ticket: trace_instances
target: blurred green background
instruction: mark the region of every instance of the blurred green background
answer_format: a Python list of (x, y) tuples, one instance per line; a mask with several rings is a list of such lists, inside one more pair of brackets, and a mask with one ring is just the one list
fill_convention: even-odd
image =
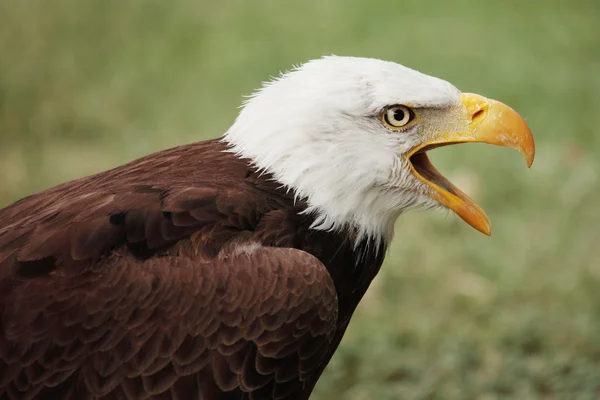
[(480, 235), (452, 214), (417, 212), (402, 216), (386, 264), (358, 309), (342, 345), (317, 387), (314, 399), (594, 399), (600, 397), (600, 115), (600, 4), (597, 0), (409, 1), (306, 0), (302, 1), (186, 1), (126, 1), (8, 0), (0, 2), (0, 206), (58, 183), (109, 168), (154, 151), (221, 135), (233, 121), (242, 98), (271, 76), (298, 63), (327, 54), (365, 56), (392, 60), (450, 81), (464, 91), (476, 92), (506, 102), (525, 116), (536, 137), (537, 155), (533, 168), (528, 171), (518, 153), (489, 146), (469, 145), (442, 148), (431, 155), (437, 167), (481, 204), (493, 221), (493, 237)]

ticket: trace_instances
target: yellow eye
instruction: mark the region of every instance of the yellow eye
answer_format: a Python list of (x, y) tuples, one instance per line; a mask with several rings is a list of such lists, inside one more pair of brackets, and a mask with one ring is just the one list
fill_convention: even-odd
[(393, 128), (398, 128), (402, 127), (406, 125), (413, 120), (415, 115), (413, 111), (408, 107), (401, 105), (393, 105), (395, 106), (390, 106), (384, 111), (383, 116), (385, 123), (389, 126)]

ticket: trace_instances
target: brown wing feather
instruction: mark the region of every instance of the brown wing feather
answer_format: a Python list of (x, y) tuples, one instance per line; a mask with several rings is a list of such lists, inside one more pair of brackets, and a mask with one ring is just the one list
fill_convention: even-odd
[(258, 225), (259, 217), (280, 206), (281, 200), (274, 196), (265, 196), (258, 184), (248, 184), (244, 181), (249, 172), (247, 163), (226, 152), (223, 143), (210, 141), (181, 147), (154, 154), (104, 173), (67, 183), (24, 199), (0, 211), (0, 262), (24, 277), (47, 273), (57, 266), (98, 259), (110, 250), (125, 244), (140, 258), (146, 258), (209, 225), (218, 228), (214, 235), (204, 235), (205, 242), (201, 249), (216, 254), (221, 243), (245, 230), (251, 231)]
[(332, 352), (327, 350), (333, 340), (337, 315), (337, 298), (332, 279), (323, 264), (308, 253), (296, 249), (267, 247), (261, 242), (286, 247), (294, 243), (294, 226), (276, 226), (288, 212), (294, 214), (292, 199), (276, 191), (275, 184), (254, 177), (245, 162), (223, 152), (225, 146), (213, 141), (161, 152), (98, 175), (74, 181), (27, 198), (0, 211), (0, 398), (81, 399), (117, 398), (130, 399), (159, 398), (179, 399), (306, 398)]
[(33, 398), (99, 398), (103, 396), (137, 399), (163, 393), (175, 398), (219, 398), (217, 393), (233, 391), (243, 398), (242, 393), (248, 393), (247, 398), (281, 398), (295, 391), (299, 393), (322, 364), (319, 349), (331, 342), (337, 314), (337, 301), (333, 283), (325, 268), (316, 258), (300, 250), (264, 247), (252, 245), (212, 260), (193, 260), (186, 256), (154, 257), (144, 261), (115, 257), (106, 262), (98, 272), (79, 275), (53, 275), (19, 282), (2, 300), (2, 325), (0, 340), (0, 393), (13, 399)]

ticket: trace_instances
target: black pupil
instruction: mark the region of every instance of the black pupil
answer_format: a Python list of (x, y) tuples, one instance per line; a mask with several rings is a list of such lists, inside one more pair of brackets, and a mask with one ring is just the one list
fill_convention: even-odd
[(397, 109), (395, 110), (394, 111), (394, 119), (397, 121), (403, 121), (403, 120), (405, 116), (405, 112), (401, 109)]

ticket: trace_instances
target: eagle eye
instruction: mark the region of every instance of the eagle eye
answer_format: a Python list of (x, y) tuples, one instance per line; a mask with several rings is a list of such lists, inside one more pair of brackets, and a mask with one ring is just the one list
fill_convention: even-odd
[(400, 128), (405, 126), (413, 120), (415, 116), (415, 114), (413, 110), (403, 105), (394, 105), (386, 108), (383, 113), (383, 119), (386, 125), (392, 128)]

